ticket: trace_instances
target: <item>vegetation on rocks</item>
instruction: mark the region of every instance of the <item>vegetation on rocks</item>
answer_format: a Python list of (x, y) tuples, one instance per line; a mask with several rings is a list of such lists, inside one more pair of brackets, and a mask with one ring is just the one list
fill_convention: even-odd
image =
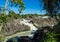
[[(42, 5), (43, 5), (43, 9), (46, 11), (46, 14), (43, 15), (37, 14), (35, 13), (35, 14), (25, 14), (25, 15), (22, 14), (22, 12), (25, 9), (25, 6), (23, 0), (5, 0), (5, 5), (4, 4), (2, 8), (0, 7), (0, 42), (3, 42), (5, 38), (6, 37), (17, 33), (17, 32), (26, 31), (30, 30), (30, 27), (26, 25), (23, 24), (20, 24), (20, 22), (21, 20), (26, 19), (26, 20), (29, 20), (28, 23), (27, 23), (27, 21), (26, 22), (27, 24), (29, 23), (32, 24), (39, 29), (35, 33), (33, 37), (31, 40), (30, 37), (27, 36), (25, 37), (26, 36), (18, 37), (17, 41), (16, 40), (14, 37), (10, 42), (60, 42), (60, 0), (39, 0), (39, 1), (44, 1), (42, 2), (43, 4)], [(11, 10), (12, 9), (12, 7), (16, 7), (18, 10), (19, 13), (16, 13), (13, 10)], [(43, 18), (44, 16), (49, 16), (49, 18)], [(11, 9), (8, 8), (8, 5)], [(7, 12), (6, 11), (8, 11), (8, 14), (6, 14)], [(23, 35), (25, 35), (24, 33)], [(24, 22), (25, 20), (23, 22)], [(35, 1), (35, 0), (34, 1)], [(17, 8), (18, 7), (18, 8)], [(31, 25), (30, 25), (31, 26)], [(32, 31), (31, 31), (32, 32)], [(22, 38), (22, 39), (21, 39)], [(9, 42), (9, 41), (8, 42)]]
[(5, 40), (5, 36), (0, 36), (0, 42), (3, 42)]

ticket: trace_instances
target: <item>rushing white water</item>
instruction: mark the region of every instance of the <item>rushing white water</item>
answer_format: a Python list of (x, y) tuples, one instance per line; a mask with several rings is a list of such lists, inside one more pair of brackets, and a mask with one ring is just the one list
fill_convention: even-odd
[(49, 18), (49, 16), (44, 16), (41, 18)]
[(30, 27), (30, 31), (31, 29), (32, 31), (35, 30), (36, 32), (37, 28), (31, 23), (29, 23), (29, 20), (22, 19), (24, 20), (20, 21), (20, 23), (26, 25)]
[(24, 19), (20, 21), (20, 23), (26, 25), (30, 27), (30, 31), (25, 32), (21, 32), (20, 34), (20, 32), (16, 34), (6, 37), (6, 39), (2, 42), (5, 42), (9, 39), (13, 37), (19, 36), (19, 37), (25, 34), (26, 36), (33, 37), (34, 34), (31, 34), (31, 32), (34, 32), (38, 29), (31, 23), (28, 22), (31, 20), (26, 20)]
[[(5, 42), (10, 39), (16, 37), (25, 36), (29, 36), (30, 34), (31, 36), (30, 31), (25, 31), (23, 32), (19, 32), (10, 36), (7, 36), (4, 41), (1, 42)], [(24, 34), (25, 34), (25, 35), (24, 36)]]

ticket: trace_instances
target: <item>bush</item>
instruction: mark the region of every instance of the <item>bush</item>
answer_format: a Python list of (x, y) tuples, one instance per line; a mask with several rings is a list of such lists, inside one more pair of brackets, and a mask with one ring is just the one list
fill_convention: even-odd
[(58, 24), (53, 27), (55, 35), (55, 37), (57, 40), (57, 42), (60, 42), (60, 22), (59, 20)]
[(1, 36), (0, 38), (0, 42), (3, 42), (5, 40), (5, 36)]
[(0, 14), (0, 23), (6, 23), (7, 21), (7, 16), (3, 14)]

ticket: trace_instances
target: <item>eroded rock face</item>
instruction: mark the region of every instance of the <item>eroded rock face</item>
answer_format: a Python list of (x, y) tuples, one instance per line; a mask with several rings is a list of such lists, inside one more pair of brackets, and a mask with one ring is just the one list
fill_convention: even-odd
[(27, 25), (21, 24), (20, 25), (20, 20), (19, 19), (17, 20), (12, 20), (8, 22), (4, 25), (3, 26), (1, 30), (4, 34), (5, 35), (10, 35), (15, 33), (21, 31), (29, 30), (30, 29)]
[(34, 18), (30, 21), (37, 27), (40, 28), (41, 27), (50, 26), (50, 27), (54, 26), (57, 22), (54, 18), (49, 18), (51, 17), (47, 18), (43, 18), (41, 17), (39, 18)]
[[(35, 18), (27, 19), (27, 20), (25, 19), (26, 21), (29, 20), (29, 22), (27, 23), (27, 22), (25, 22), (22, 19), (10, 20), (10, 21), (8, 21), (6, 24), (2, 26), (2, 29), (1, 30), (3, 32), (4, 35), (10, 35), (20, 31), (29, 30), (31, 29), (31, 25), (28, 24), (31, 24), (37, 28), (41, 28), (41, 27), (50, 26), (51, 27), (54, 26), (58, 22), (54, 18), (51, 18), (51, 17), (44, 17), (43, 19), (42, 17), (35, 17)], [(23, 24), (20, 23), (21, 21), (23, 21)], [(24, 23), (25, 23), (25, 24)], [(27, 24), (26, 23), (27, 23)], [(29, 26), (28, 25), (29, 25)], [(30, 26), (30, 27), (29, 27)]]

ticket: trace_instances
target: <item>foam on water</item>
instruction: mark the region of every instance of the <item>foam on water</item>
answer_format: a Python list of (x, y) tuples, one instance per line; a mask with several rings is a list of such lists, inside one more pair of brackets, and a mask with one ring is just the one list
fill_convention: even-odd
[(49, 16), (44, 16), (41, 18), (49, 18)]
[(20, 21), (20, 23), (26, 25), (30, 27), (30, 30), (37, 30), (37, 28), (31, 23), (29, 23), (29, 20), (22, 19), (24, 20)]

